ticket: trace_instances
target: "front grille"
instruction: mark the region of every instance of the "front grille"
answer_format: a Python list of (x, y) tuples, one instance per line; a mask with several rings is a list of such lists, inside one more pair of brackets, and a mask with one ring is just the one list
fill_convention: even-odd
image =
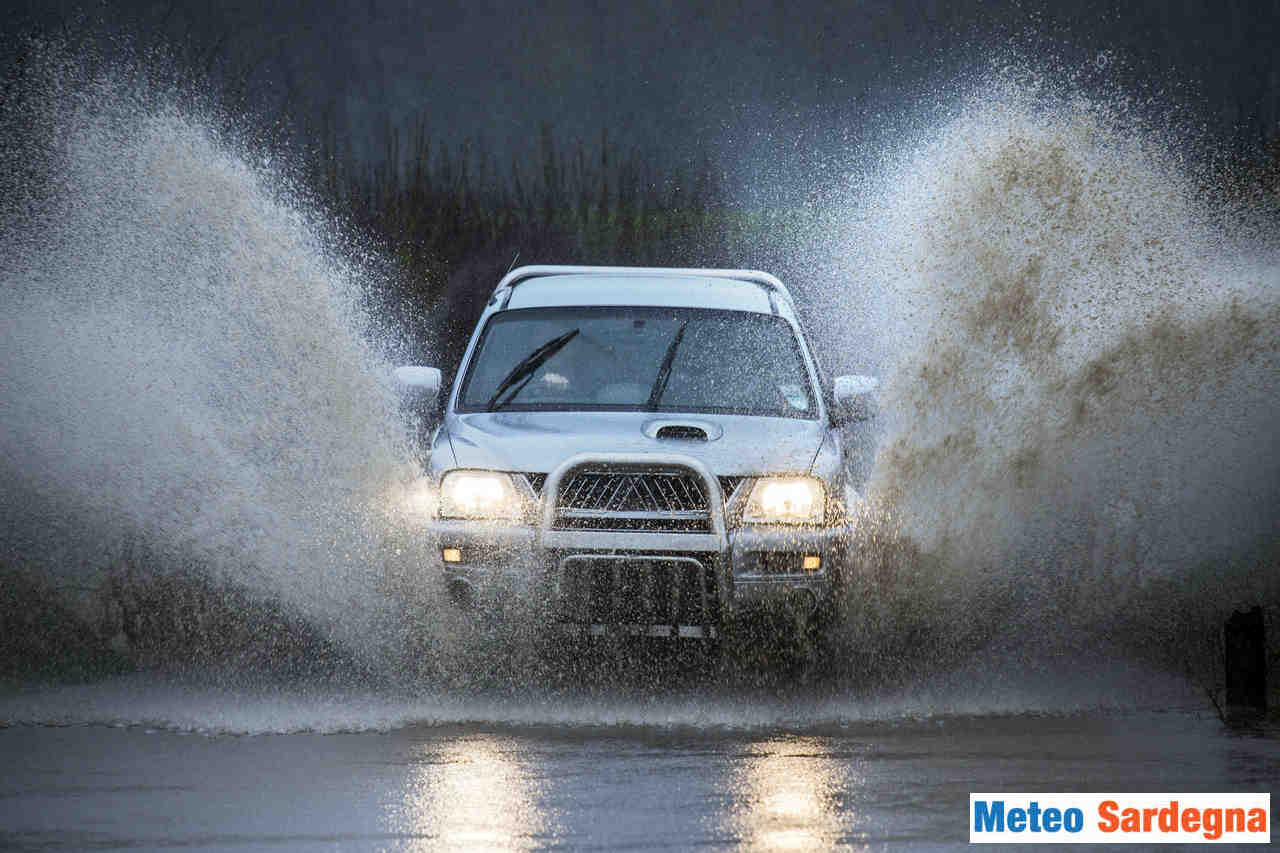
[(555, 520), (555, 529), (584, 530), (705, 533), (711, 530), (709, 503), (701, 479), (689, 470), (645, 471), (604, 471), (578, 470), (563, 480), (558, 493)]
[[(738, 485), (747, 478), (743, 476), (720, 476), (718, 478), (725, 501), (731, 499)], [(547, 477), (547, 473), (528, 472), (524, 474), (535, 495), (540, 495)]]
[(558, 505), (562, 509), (601, 511), (606, 512), (705, 512), (708, 505), (702, 483), (697, 476), (685, 471), (653, 472), (608, 472), (580, 471), (571, 475), (561, 484)]
[(561, 562), (560, 589), (561, 622), (588, 625), (716, 625), (720, 617), (720, 603), (714, 561), (708, 558), (631, 555), (574, 555)]

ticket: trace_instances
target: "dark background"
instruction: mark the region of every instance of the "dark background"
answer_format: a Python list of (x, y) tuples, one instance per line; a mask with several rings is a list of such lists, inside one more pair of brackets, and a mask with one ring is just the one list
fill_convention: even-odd
[(951, 86), (1013, 45), (1026, 56), (1066, 68), (1104, 64), (1121, 84), (1138, 83), (1193, 106), (1219, 134), (1254, 143), (1274, 131), (1280, 116), (1280, 12), (1273, 0), (1146, 0), (1054, 2), (995, 0), (820, 2), (812, 0), (721, 2), (429, 2), (402, 0), (245, 2), (20, 0), (9, 4), (8, 26), (75, 27), (79, 22), (170, 43), (214, 73), (248, 78), (254, 97), (305, 113), (333, 112), (339, 130), (365, 152), (379, 151), (383, 129), (425, 118), (434, 137), (448, 140), (481, 139), (499, 153), (529, 154), (545, 120), (565, 139), (596, 140), (605, 128), (613, 138), (673, 158), (710, 150), (735, 167), (768, 162), (780, 155), (834, 156), (858, 141), (861, 128), (933, 88)]
[(160, 56), (218, 99), (233, 122), (265, 130), (290, 151), (324, 206), (375, 242), (388, 262), (386, 306), (435, 357), (451, 364), (482, 299), (518, 251), (521, 261), (756, 266), (780, 273), (802, 294), (821, 273), (794, 266), (795, 246), (819, 214), (812, 202), (948, 103), (1006, 63), (1045, 72), (1056, 82), (1122, 95), (1165, 118), (1172, 113), (1196, 156), (1231, 160), (1222, 173), (1251, 174), (1280, 153), (1280, 6), (1272, 0), (1209, 2), (1146, 0), (1051, 2), (996, 0), (828, 2), (509, 2), (423, 3), (404, 0), (244, 2), (19, 0), (8, 4), (3, 59), (13, 68), (28, 33), (53, 34), (102, 54)]
[[(0, 52), (0, 247), (26, 259), (4, 227), (35, 222), (83, 199), (58, 170), (58, 115), (86, 107), (120, 117), (178, 106), (184, 123), (219, 136), (308, 219), (319, 239), (364, 275), (377, 342), (402, 347), (394, 356), (451, 370), (482, 303), (518, 252), (520, 262), (756, 267), (776, 273), (796, 292), (811, 336), (831, 372), (881, 373), (874, 364), (835, 361), (865, 357), (861, 340), (826, 329), (823, 303), (840, 323), (877, 282), (857, 280), (857, 240), (876, 241), (878, 210), (843, 211), (860, 175), (881, 176), (874, 159), (930, 140), (946, 111), (991, 90), (983, 80), (1005, 68), (1046, 75), (1047, 88), (1117, 109), (1121, 126), (1155, 148), (1185, 152), (1194, 192), (1256, 206), (1273, 245), (1280, 230), (1280, 5), (1276, 2), (1043, 2), (664, 4), (656, 5), (331, 3), (21, 1), (6, 6)], [(259, 629), (283, 620), (284, 604), (250, 605), (237, 587), (209, 587), (196, 557), (164, 563), (140, 548), (119, 558), (145, 580), (127, 593), (133, 613), (158, 614), (130, 642), (177, 659), (183, 642), (205, 642), (204, 624), (227, 625), (222, 648), (272, 663), (288, 645), (299, 659), (329, 660), (319, 628)], [(1136, 495), (1167, 459), (1191, 459), (1201, 472), (1232, 452), (1218, 421), (1206, 402), (1193, 430), (1170, 420), (1171, 446), (1157, 431), (1131, 485), (1125, 467), (1099, 466), (1099, 492), (1083, 491), (1081, 523), (1122, 545), (1130, 522), (1109, 520), (1119, 495)], [(1207, 349), (1165, 349), (1163, 324), (1134, 329), (1134, 341), (1169, 361), (1136, 358), (1129, 393), (1144, 395), (1152, 376), (1219, 378), (1216, 322), (1187, 332)], [(1195, 633), (1202, 589), (1228, 589), (1208, 571), (1167, 597), (1160, 586), (1107, 630), (1143, 643), (1168, 631), (1135, 627), (1148, 618)], [(62, 599), (6, 581), (8, 612), (20, 615), (8, 660), (44, 661), (38, 650), (92, 635), (29, 603)], [(144, 223), (117, 233), (146, 244), (118, 254), (131, 262), (92, 289), (152, 284), (144, 263), (165, 264), (182, 233)], [(969, 444), (913, 475), (929, 495), (992, 462), (1000, 472), (1017, 445), (961, 462)], [(884, 571), (928, 577), (939, 558), (892, 538), (882, 550)], [(283, 410), (273, 434), (300, 444), (346, 422)], [(89, 103), (50, 87), (37, 58), (73, 56), (67, 80)], [(51, 407), (50, 430), (100, 421), (93, 395), (80, 410)], [(1110, 391), (1111, 361), (1078, 383), (1092, 407), (1097, 383), (1119, 409), (1134, 397)], [(57, 525), (7, 528), (15, 538), (52, 539), (80, 516), (59, 511)], [(1070, 471), (1071, 443), (1045, 446), (1045, 482)], [(1155, 489), (1175, 500), (1213, 500), (1194, 477)], [(290, 373), (282, 399), (308, 400), (331, 387)], [(236, 447), (257, 397), (227, 412), (226, 437)], [(914, 647), (915, 613), (907, 613), (885, 641)], [(1057, 491), (1025, 509), (1029, 520), (1058, 512)], [(131, 219), (129, 210), (88, 195), (92, 213)], [(70, 244), (98, 247), (112, 260), (116, 230)], [(1199, 646), (1150, 640), (1164, 660)], [(66, 487), (76, 508), (99, 469)], [(262, 281), (287, 307), (295, 282)], [(957, 630), (981, 638), (991, 619), (965, 619)], [(16, 458), (21, 483), (37, 475), (24, 447)], [(93, 163), (132, 151), (109, 140)], [(203, 614), (184, 640), (177, 613)], [(275, 443), (245, 453), (253, 472)], [(1236, 436), (1264, 475), (1267, 457)], [(283, 503), (281, 513), (312, 513), (312, 503)], [(848, 220), (863, 214), (872, 225), (850, 235)], [(306, 352), (285, 352), (282, 364), (306, 363)], [(217, 275), (239, 276), (239, 266), (214, 264)], [(23, 281), (2, 282), (21, 303)], [(1228, 395), (1223, 417), (1236, 417), (1237, 399)], [(89, 88), (102, 74), (122, 87)], [(124, 406), (112, 415), (129, 424), (135, 410)], [(1040, 457), (1018, 453), (1008, 471)], [(1133, 127), (1145, 115), (1161, 130)], [(124, 477), (141, 480), (123, 455)], [(1256, 408), (1239, 423), (1260, 424)], [(1123, 346), (1105, 358), (1128, 359)]]

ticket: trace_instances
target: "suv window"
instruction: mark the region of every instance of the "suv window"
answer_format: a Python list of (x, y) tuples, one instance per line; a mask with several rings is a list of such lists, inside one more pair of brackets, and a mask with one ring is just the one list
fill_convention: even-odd
[(813, 388), (793, 330), (782, 317), (749, 312), (702, 309), (610, 306), (513, 309), (492, 315), (485, 326), (463, 382), (457, 408), (461, 412), (493, 410), (642, 410), (747, 414), (814, 419), (818, 416)]

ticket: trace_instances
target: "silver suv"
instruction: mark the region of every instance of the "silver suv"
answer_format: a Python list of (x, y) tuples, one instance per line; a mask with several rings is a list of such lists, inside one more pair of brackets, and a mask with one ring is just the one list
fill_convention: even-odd
[[(527, 266), (506, 274), (489, 300), (468, 345), (431, 446), (429, 475), (438, 497), (428, 527), (437, 572), (458, 604), (482, 604), (494, 587), (527, 589), (544, 605), (547, 622), (576, 634), (715, 638), (736, 610), (754, 602), (783, 598), (811, 612), (838, 589), (851, 502), (858, 498), (841, 426), (870, 416), (875, 379), (846, 376), (826, 385), (799, 326), (792, 298), (781, 282), (769, 274), (746, 270)], [(434, 411), (442, 374), (435, 368), (401, 367), (396, 378), (427, 409)]]

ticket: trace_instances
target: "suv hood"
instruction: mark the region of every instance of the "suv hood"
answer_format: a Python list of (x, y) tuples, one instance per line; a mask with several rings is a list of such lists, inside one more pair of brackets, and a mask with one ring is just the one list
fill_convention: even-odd
[[(455, 415), (447, 419), (437, 442), (449, 441), (457, 467), (548, 473), (566, 459), (578, 453), (649, 452), (684, 453), (705, 463), (717, 476), (727, 476), (808, 471), (824, 438), (824, 430), (820, 421), (773, 417), (643, 412), (498, 412)], [(709, 425), (721, 435), (710, 440), (658, 439), (645, 434), (645, 426), (654, 422)]]

